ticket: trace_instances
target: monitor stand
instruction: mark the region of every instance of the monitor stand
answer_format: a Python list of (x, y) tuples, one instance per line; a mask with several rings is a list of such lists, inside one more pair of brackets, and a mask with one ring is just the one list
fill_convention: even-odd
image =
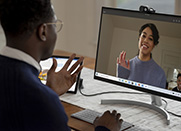
[(170, 116), (166, 110), (161, 107), (162, 106), (162, 102), (160, 97), (158, 96), (151, 95), (151, 100), (152, 100), (151, 104), (146, 103), (137, 101), (128, 100), (124, 100), (112, 99), (113, 100), (109, 99), (105, 99), (101, 100), (101, 104), (123, 104), (136, 105), (146, 107), (150, 109), (152, 109), (160, 113), (166, 118), (167, 124), (168, 126), (170, 123)]

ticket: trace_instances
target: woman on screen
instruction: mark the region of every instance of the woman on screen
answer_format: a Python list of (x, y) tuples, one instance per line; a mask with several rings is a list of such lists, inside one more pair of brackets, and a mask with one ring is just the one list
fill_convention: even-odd
[(147, 84), (152, 85), (158, 87), (165, 88), (166, 86), (166, 77), (164, 72), (162, 68), (154, 61), (152, 57), (152, 53), (151, 53), (155, 46), (159, 43), (158, 38), (159, 40), (159, 33), (155, 25), (151, 23), (147, 23), (140, 28), (139, 33), (139, 39), (138, 46), (139, 52), (138, 50), (138, 55), (131, 59), (126, 61), (126, 52), (124, 51), (121, 52), (119, 58), (117, 58), (117, 76), (121, 78), (129, 79), (130, 80)]

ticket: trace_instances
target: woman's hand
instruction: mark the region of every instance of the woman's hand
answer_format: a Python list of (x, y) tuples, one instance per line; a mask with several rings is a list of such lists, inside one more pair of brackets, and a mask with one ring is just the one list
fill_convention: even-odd
[(67, 92), (72, 86), (75, 83), (77, 76), (81, 70), (82, 70), (83, 66), (79, 66), (81, 62), (82, 62), (84, 58), (82, 57), (80, 57), (80, 58), (76, 63), (72, 65), (68, 71), (68, 68), (70, 65), (72, 61), (76, 55), (74, 54), (72, 54), (69, 59), (65, 64), (61, 70), (57, 72), (55, 72), (56, 66), (57, 68), (57, 63), (56, 59), (53, 59), (53, 64), (49, 71), (48, 70), (47, 77), (47, 81), (46, 85), (50, 87), (53, 90), (59, 95), (61, 95)]
[(117, 64), (118, 64), (123, 67), (129, 70), (130, 68), (130, 64), (128, 59), (126, 63), (125, 57), (126, 59), (126, 52), (124, 51), (122, 51), (119, 56), (119, 58), (117, 58)]

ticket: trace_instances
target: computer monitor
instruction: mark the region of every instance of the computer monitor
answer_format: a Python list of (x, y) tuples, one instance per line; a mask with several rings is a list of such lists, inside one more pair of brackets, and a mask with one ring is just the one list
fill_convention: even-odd
[[(181, 70), (181, 16), (153, 13), (144, 12), (121, 9), (116, 8), (102, 7), (98, 40), (97, 49), (95, 70), (94, 75), (94, 79), (100, 80), (132, 89), (145, 92), (157, 96), (169, 98), (174, 100), (181, 101), (181, 93), (171, 90), (177, 86), (177, 75)], [(150, 50), (151, 54), (151, 59), (147, 60), (140, 60), (139, 56), (140, 52), (143, 55), (147, 55)], [(124, 61), (124, 53), (123, 53), (121, 61), (119, 56), (122, 51), (126, 52), (125, 64)], [(145, 30), (148, 24), (152, 27), (149, 26), (149, 30), (151, 29), (151, 34)], [(145, 36), (146, 42), (140, 42)], [(125, 67), (122, 66), (121, 62), (127, 66)], [(150, 46), (150, 40), (154, 45)], [(153, 25), (155, 29), (152, 29)], [(158, 32), (154, 31), (157, 30)]]

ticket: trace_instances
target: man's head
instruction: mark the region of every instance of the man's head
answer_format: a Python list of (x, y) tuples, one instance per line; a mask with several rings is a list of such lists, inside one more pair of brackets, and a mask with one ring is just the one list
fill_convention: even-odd
[(178, 73), (177, 78), (177, 87), (181, 92), (181, 73)]
[[(24, 50), (27, 53), (31, 55), (32, 54), (36, 57), (35, 59), (39, 61), (40, 60), (50, 56), (54, 48), (55, 43), (56, 39), (55, 25), (49, 25), (45, 23), (49, 23), (56, 22), (56, 17), (53, 9), (50, 0), (1, 0), (0, 3), (0, 18), (2, 27), (4, 31), (6, 37), (7, 45), (10, 46)], [(35, 48), (36, 46), (36, 49), (26, 49), (24, 48)], [(32, 50), (34, 50), (34, 55), (32, 52)], [(37, 55), (38, 50), (40, 53)]]
[(27, 34), (31, 34), (35, 28), (36, 28), (42, 24), (43, 23), (49, 22), (52, 20), (52, 16), (54, 16), (54, 13), (51, 6), (50, 0), (1, 0), (0, 12), (1, 24), (6, 34), (9, 34), (14, 36), (18, 35)]

